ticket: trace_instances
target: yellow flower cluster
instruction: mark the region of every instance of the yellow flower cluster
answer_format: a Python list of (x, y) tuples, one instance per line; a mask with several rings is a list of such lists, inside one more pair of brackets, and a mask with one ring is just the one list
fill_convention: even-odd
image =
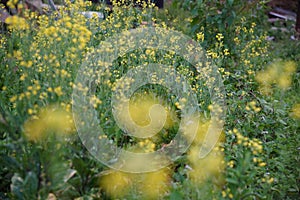
[(233, 194), (231, 192), (230, 188), (226, 188), (228, 189), (222, 191), (222, 197), (224, 198), (228, 197), (229, 199), (233, 199)]
[(156, 145), (151, 140), (147, 139), (145, 140), (143, 140), (139, 142), (138, 143), (139, 148), (143, 150), (141, 151), (147, 153), (150, 152), (154, 152), (155, 150)]
[(8, 1), (7, 2), (7, 6), (11, 9), (15, 9), (18, 2), (18, 0), (10, 0)]
[[(47, 43), (52, 42), (56, 43), (61, 41), (68, 41), (70, 42), (69, 46), (74, 46), (76, 43), (76, 47), (81, 50), (85, 48), (90, 39), (92, 34), (86, 26), (85, 23), (86, 19), (81, 15), (75, 14), (74, 18), (69, 17), (71, 16), (66, 16), (56, 21), (52, 25), (47, 23), (42, 26), (39, 33), (39, 37), (44, 38), (46, 38), (42, 40)], [(67, 37), (71, 36), (69, 35), (72, 35), (71, 39), (65, 39), (63, 40), (63, 38)], [(74, 50), (70, 49), (70, 53)], [(71, 55), (69, 55), (72, 59), (73, 59)], [(73, 43), (74, 45), (71, 44)]]
[(258, 112), (261, 111), (261, 108), (257, 106), (255, 101), (252, 101), (248, 103), (245, 109), (248, 111), (253, 110), (254, 112)]
[(114, 0), (112, 1), (113, 9), (113, 13), (106, 18), (106, 20), (105, 20), (100, 23), (100, 27), (101, 29), (106, 31), (106, 35), (109, 36), (115, 33), (119, 32), (123, 30), (128, 30), (134, 27), (132, 25), (137, 23), (142, 24), (143, 21), (147, 22), (152, 20), (155, 21), (150, 15), (149, 17), (149, 10), (147, 9), (153, 9), (155, 5), (155, 4), (151, 3), (151, 1), (140, 1), (142, 2), (135, 1), (135, 3), (139, 4), (141, 7), (141, 9), (139, 13), (135, 9), (131, 9), (134, 1), (118, 1)]
[(217, 52), (211, 51), (213, 50), (208, 50), (207, 52), (207, 56), (211, 58), (215, 59), (219, 57)]
[(274, 178), (272, 177), (265, 177), (261, 179), (262, 182), (266, 182), (270, 184), (274, 182)]
[(63, 95), (62, 88), (63, 87), (59, 86), (55, 88), (54, 87), (54, 91), (58, 96), (62, 96)]
[[(67, 96), (72, 90), (73, 84), (72, 80), (77, 67), (81, 64), (87, 46), (92, 36), (88, 26), (87, 19), (79, 13), (91, 2), (77, 1), (75, 3), (67, 2), (68, 6), (62, 8), (55, 14), (57, 19), (53, 21), (53, 16), (42, 15), (38, 16), (35, 12), (24, 11), (24, 18), (17, 16), (12, 16), (6, 19), (6, 23), (12, 28), (12, 32), (22, 43), (18, 44), (17, 48), (7, 48), (6, 56), (11, 65), (15, 66), (16, 75), (19, 75), (20, 85), (20, 89), (10, 96), (9, 100), (12, 104), (14, 108), (19, 108), (24, 112), (18, 111), (26, 116), (28, 114), (34, 116), (40, 109), (38, 105), (43, 105), (47, 102), (60, 101), (70, 101)], [(1, 40), (1, 46), (5, 46), (6, 41), (4, 36)], [(31, 106), (28, 108), (23, 108), (24, 101)], [(30, 27), (36, 27), (28, 31), (23, 31)], [(95, 102), (99, 105), (99, 100)]]
[[(130, 100), (129, 105), (125, 102), (120, 104), (115, 108), (118, 112), (118, 121), (127, 126), (128, 131), (132, 133), (136, 131), (136, 133), (141, 137), (149, 136), (147, 130), (160, 130), (160, 128), (167, 128), (171, 127), (176, 119), (176, 115), (175, 111), (171, 110), (167, 104), (161, 99), (157, 97), (151, 93), (145, 93), (141, 94), (137, 94)], [(129, 106), (129, 114), (125, 107)], [(142, 129), (137, 129), (138, 125)], [(162, 114), (165, 113), (165, 115)]]
[[(35, 80), (33, 80), (33, 85), (29, 85), (24, 91), (25, 92), (20, 93), (19, 95), (15, 95), (10, 98), (10, 102), (12, 103), (16, 103), (17, 100), (22, 101), (25, 97), (27, 101), (33, 96), (39, 95), (38, 94), (38, 93), (41, 89), (41, 87), (39, 81)], [(22, 76), (21, 77), (22, 79)]]
[(170, 171), (167, 167), (158, 171), (154, 172), (135, 174), (111, 170), (103, 172), (100, 178), (100, 186), (107, 194), (115, 199), (125, 199), (127, 194), (128, 195), (130, 191), (139, 191), (140, 198), (145, 199), (158, 199), (164, 195), (169, 190), (170, 184)]
[(260, 85), (260, 89), (263, 94), (270, 94), (272, 91), (272, 85), (275, 84), (281, 89), (284, 90), (288, 89), (290, 87), (292, 80), (292, 75), (296, 70), (296, 66), (295, 62), (291, 61), (279, 61), (273, 63), (267, 67), (268, 68), (264, 70), (257, 73), (256, 78), (257, 81)]
[(188, 158), (191, 165), (191, 169), (188, 174), (191, 181), (197, 184), (200, 184), (204, 182), (208, 179), (214, 176), (221, 177), (224, 169), (224, 156), (223, 152), (218, 149), (220, 148), (216, 148), (205, 157), (200, 159), (199, 156), (199, 149), (200, 149), (198, 145), (195, 145), (190, 148), (188, 155)]
[(222, 33), (218, 33), (216, 36), (216, 38), (220, 43), (224, 38), (224, 37)]
[(268, 48), (269, 46), (266, 40), (266, 34), (257, 37), (257, 35), (251, 33), (254, 33), (254, 29), (257, 25), (254, 23), (249, 24), (251, 25), (247, 25), (241, 18), (242, 25), (235, 28), (235, 33), (234, 31), (235, 36), (233, 40), (236, 45), (235, 47), (235, 51), (237, 51), (240, 56), (240, 65), (246, 67), (247, 74), (245, 73), (240, 76), (247, 79), (251, 79), (255, 78), (253, 76), (255, 73), (254, 69), (258, 67), (256, 65), (254, 68), (254, 63), (261, 63), (262, 58), (268, 57)]
[[(209, 154), (203, 158), (199, 158), (200, 152), (200, 147), (204, 144), (204, 139), (209, 140), (211, 139), (206, 137), (209, 128), (211, 124), (210, 121), (205, 122), (201, 122), (195, 118), (188, 121), (192, 122), (187, 129), (184, 129), (184, 134), (188, 140), (193, 140), (193, 143), (189, 150), (188, 154), (188, 158), (190, 166), (190, 170), (188, 174), (192, 182), (199, 184), (204, 183), (208, 179), (214, 176), (221, 177), (224, 166), (224, 148), (218, 146), (224, 141), (224, 133), (222, 132), (220, 137), (215, 146)], [(190, 136), (194, 129), (197, 129), (196, 138), (191, 138)], [(199, 122), (199, 125), (195, 124)], [(217, 134), (219, 133), (214, 133)]]
[[(24, 132), (26, 136), (29, 140), (36, 141), (41, 141), (46, 138), (47, 138), (48, 134), (54, 133), (59, 134), (70, 133), (74, 132), (75, 128), (73, 122), (72, 116), (67, 112), (63, 109), (58, 106), (53, 105), (45, 108), (41, 109), (38, 115), (35, 115), (25, 122), (24, 127)], [(30, 108), (28, 111), (29, 113), (33, 113), (33, 112)]]
[(236, 135), (237, 139), (237, 144), (241, 144), (246, 147), (251, 149), (252, 153), (255, 155), (263, 152), (263, 149), (262, 142), (255, 138), (253, 140), (249, 138), (244, 136), (235, 128), (234, 127), (233, 131), (229, 131), (229, 133), (233, 133), (232, 132)]
[(90, 98), (90, 104), (95, 108), (97, 108), (101, 103), (102, 105), (102, 102), (99, 98), (94, 95), (93, 94)]
[(208, 57), (213, 59), (224, 58), (226, 56), (230, 55), (230, 53), (229, 49), (224, 47), (224, 45), (223, 41), (224, 37), (222, 33), (218, 33), (215, 37), (216, 37), (217, 41), (215, 44), (215, 45), (214, 49), (210, 49), (207, 51), (207, 55)]
[(24, 18), (20, 17), (16, 15), (12, 15), (14, 16), (9, 16), (11, 17), (6, 18), (5, 23), (9, 24), (8, 25), (8, 28), (11, 29), (20, 30), (24, 30), (29, 29), (29, 25)]
[(300, 119), (300, 103), (296, 104), (295, 104), (292, 109), (292, 117), (297, 118), (295, 119)]

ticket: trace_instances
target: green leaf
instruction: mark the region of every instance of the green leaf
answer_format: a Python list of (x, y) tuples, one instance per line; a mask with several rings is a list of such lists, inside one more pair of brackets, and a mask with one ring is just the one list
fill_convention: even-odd
[(11, 180), (11, 183), (12, 181), (10, 188), (11, 186), (11, 192), (16, 199), (23, 200), (24, 198), (23, 192), (24, 186), (24, 181), (20, 176), (18, 173), (15, 173)]
[(29, 172), (26, 177), (24, 181), (24, 190), (25, 188), (24, 193), (25, 193), (24, 195), (30, 199), (35, 199), (37, 197), (38, 183), (38, 179), (35, 173), (33, 172)]
[(227, 182), (232, 184), (235, 185), (239, 185), (239, 183), (236, 179), (232, 178), (226, 178), (226, 180)]
[(234, 0), (228, 0), (227, 2), (230, 7), (233, 5)]

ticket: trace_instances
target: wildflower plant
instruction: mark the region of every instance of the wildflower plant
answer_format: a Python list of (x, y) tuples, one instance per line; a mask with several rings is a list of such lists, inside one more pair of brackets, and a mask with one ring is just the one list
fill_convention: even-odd
[[(212, 98), (211, 102), (214, 106), (211, 116), (213, 120), (210, 133), (206, 138), (212, 138), (200, 152), (204, 156), (211, 150), (218, 138), (218, 132), (223, 123), (222, 116), (223, 96), (218, 74), (213, 67), (210, 66), (208, 61), (203, 63), (199, 60), (203, 54), (200, 49), (191, 39), (181, 35), (176, 32), (158, 28), (144, 28), (124, 32), (101, 43), (101, 48), (94, 51), (86, 61), (81, 68), (75, 84), (82, 86), (73, 92), (74, 107), (75, 115), (79, 116), (79, 113), (85, 112), (87, 115), (74, 119), (79, 126), (79, 134), (83, 142), (94, 156), (111, 167), (126, 171), (140, 172), (141, 169), (144, 172), (150, 171), (161, 168), (172, 160), (176, 159), (186, 148), (190, 141), (186, 140), (179, 134), (176, 134), (172, 144), (163, 150), (156, 151), (154, 155), (150, 154), (140, 155), (121, 150), (117, 147), (110, 144), (106, 136), (97, 144), (97, 148), (94, 148), (95, 143), (89, 143), (97, 135), (91, 130), (105, 134), (102, 130), (95, 127), (98, 123), (94, 112), (89, 107), (89, 101), (85, 100), (90, 94), (88, 88), (92, 86), (94, 90), (90, 92), (112, 90), (111, 98), (112, 106), (112, 113), (118, 125), (126, 134), (142, 138), (150, 137), (157, 133), (163, 128), (168, 114), (163, 106), (159, 104), (153, 105), (149, 110), (150, 121), (148, 126), (137, 126), (132, 119), (129, 106), (130, 98), (133, 93), (141, 86), (149, 84), (158, 84), (164, 86), (169, 94), (165, 97), (169, 98), (173, 92), (174, 104), (180, 113), (181, 121), (178, 131), (180, 133), (182, 128), (187, 129), (195, 123), (190, 118), (198, 115), (197, 100), (192, 88), (189, 85), (184, 76), (179, 75), (175, 70), (164, 64), (153, 64), (152, 57), (156, 60), (155, 50), (166, 49), (173, 51), (170, 58), (174, 56), (176, 51), (196, 67), (195, 72), (200, 74), (195, 78), (189, 77), (197, 84), (206, 81), (206, 86), (216, 93), (208, 93)], [(145, 48), (153, 48), (152, 52), (146, 51), (146, 65), (139, 66), (140, 64), (135, 68), (123, 68), (118, 74), (126, 73), (119, 79), (114, 80), (112, 75), (110, 67), (117, 56), (139, 49)], [(134, 160), (138, 163), (140, 159), (145, 163), (147, 159), (152, 161), (142, 167), (136, 164), (134, 167), (129, 163), (124, 164), (125, 159)], [(91, 84), (97, 83), (102, 86), (101, 82), (108, 83), (106, 87), (97, 88)], [(153, 86), (153, 88), (159, 95), (161, 88)], [(192, 138), (195, 131), (192, 130), (187, 132)], [(192, 50), (198, 52), (190, 57), (189, 52)], [(113, 154), (120, 151), (120, 155), (123, 159), (118, 158), (119, 156)], [(94, 74), (100, 74), (100, 76), (91, 76)], [(82, 97), (82, 90), (86, 92)], [(102, 153), (101, 157), (98, 156), (101, 151)], [(112, 69), (115, 72), (119, 69)], [(113, 161), (114, 165), (109, 164)], [(103, 102), (108, 100), (100, 100)], [(110, 149), (108, 153), (106, 149)]]

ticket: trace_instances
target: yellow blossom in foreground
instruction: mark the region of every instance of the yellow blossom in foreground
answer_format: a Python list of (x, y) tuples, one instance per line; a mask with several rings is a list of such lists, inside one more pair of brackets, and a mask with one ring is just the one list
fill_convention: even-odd
[(118, 171), (115, 171), (111, 170), (107, 172), (100, 177), (100, 187), (110, 196), (114, 198), (120, 198), (128, 193), (130, 188), (131, 188), (133, 176), (131, 174)]
[[(209, 143), (213, 142), (215, 140), (217, 143), (222, 142), (225, 140), (225, 136), (224, 132), (217, 132), (222, 130), (217, 129), (217, 124), (212, 124), (211, 121), (205, 120), (201, 120), (201, 117), (199, 117), (193, 116), (188, 119), (186, 124), (182, 127), (183, 134), (187, 140), (193, 142), (194, 145), (198, 145), (199, 147), (198, 146), (199, 150), (201, 146), (204, 142), (204, 140), (208, 140), (205, 142)], [(211, 135), (218, 136), (218, 138), (210, 137), (209, 136)], [(196, 135), (195, 136), (195, 137), (192, 136)]]
[(114, 199), (123, 199), (132, 191), (139, 191), (142, 199), (157, 199), (167, 193), (169, 189), (170, 185), (170, 170), (166, 168), (153, 172), (145, 173), (137, 173), (139, 174), (120, 172), (122, 171), (109, 170), (103, 173), (100, 177), (100, 186), (108, 195)]
[(264, 70), (257, 73), (256, 78), (256, 79), (260, 85), (260, 89), (263, 94), (267, 94), (271, 93), (271, 89), (273, 84), (277, 85), (280, 89), (285, 90), (289, 88), (292, 82), (292, 75), (296, 70), (296, 66), (295, 62), (291, 61), (279, 61), (275, 63), (274, 63), (269, 66)]
[(198, 184), (203, 183), (204, 181), (212, 176), (220, 176), (222, 175), (222, 171), (224, 167), (224, 157), (223, 153), (217, 150), (214, 150), (207, 155), (207, 156), (202, 159), (199, 158), (199, 147), (197, 146), (192, 146), (189, 153), (188, 158), (191, 164), (191, 170), (189, 173), (190, 179), (194, 182)]
[(162, 100), (149, 94), (144, 94), (143, 96), (139, 95), (135, 97), (129, 101), (124, 101), (118, 104), (116, 108), (116, 113), (118, 121), (126, 128), (128, 132), (139, 137), (143, 138), (151, 136), (158, 133), (162, 128), (167, 128), (171, 127), (176, 119), (176, 114), (170, 110), (167, 106), (165, 106)]
[(17, 7), (15, 7), (18, 2), (17, 0), (10, 0), (8, 2), (7, 0), (7, 5), (10, 9), (14, 9)]
[(159, 171), (142, 174), (141, 174), (139, 178), (141, 178), (142, 181), (140, 185), (139, 186), (141, 192), (142, 190), (142, 194), (144, 197), (144, 199), (157, 199), (161, 196), (168, 192), (170, 185), (170, 173), (169, 169), (165, 168), (166, 169), (159, 170)]
[[(145, 94), (147, 95), (137, 97), (137, 98), (130, 102), (130, 114), (134, 122), (141, 126), (145, 126), (149, 124), (151, 121), (149, 114), (151, 107), (156, 104), (162, 104), (160, 103), (160, 99), (153, 96), (153, 94)], [(173, 122), (173, 118), (175, 118), (175, 112), (171, 112), (168, 108), (165, 108), (165, 109), (167, 113), (167, 118), (164, 125), (165, 128), (172, 126)]]
[(292, 116), (297, 119), (300, 119), (300, 103), (295, 105), (294, 104), (292, 111)]
[(58, 107), (54, 106), (50, 106), (41, 110), (38, 116), (34, 116), (30, 119), (25, 122), (24, 127), (24, 132), (28, 139), (34, 141), (40, 140), (46, 137), (48, 133), (56, 133), (58, 134), (69, 133), (73, 132), (75, 128), (73, 122), (71, 115), (62, 109)]

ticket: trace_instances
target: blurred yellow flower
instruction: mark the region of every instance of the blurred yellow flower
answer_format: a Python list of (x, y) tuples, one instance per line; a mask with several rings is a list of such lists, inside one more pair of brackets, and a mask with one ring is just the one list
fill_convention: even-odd
[(59, 87), (54, 88), (54, 92), (59, 96), (63, 95), (62, 89), (61, 86), (57, 86)]
[[(172, 111), (165, 105), (163, 100), (157, 97), (152, 94), (148, 94), (139, 95), (141, 94), (135, 96), (128, 102), (119, 103), (116, 108), (117, 117), (119, 122), (124, 125), (129, 133), (133, 134), (142, 138), (152, 136), (156, 134), (163, 128), (168, 128), (172, 126), (177, 119), (175, 111)], [(126, 108), (129, 107), (129, 110)]]
[(101, 188), (110, 196), (114, 198), (120, 198), (126, 195), (129, 191), (132, 186), (133, 176), (131, 174), (118, 171), (111, 170), (103, 172), (100, 178), (100, 188)]
[(119, 171), (113, 170), (104, 171), (100, 177), (100, 187), (111, 197), (115, 199), (123, 199), (132, 191), (140, 191), (137, 195), (141, 195), (141, 199), (157, 199), (167, 193), (169, 189), (170, 185), (170, 170), (166, 168), (153, 172), (145, 173), (134, 174), (136, 173), (127, 173)]
[(196, 145), (191, 147), (190, 152), (189, 150), (188, 158), (191, 164), (191, 171), (189, 172), (189, 176), (192, 181), (198, 184), (202, 183), (208, 178), (212, 176), (220, 176), (222, 175), (222, 171), (224, 168), (224, 157), (223, 153), (217, 150), (214, 150), (208, 154), (205, 158), (201, 159), (199, 157), (199, 146)]
[[(70, 133), (74, 131), (75, 127), (71, 115), (64, 110), (56, 106), (49, 106), (45, 108), (44, 108), (40, 111), (38, 116), (34, 116), (25, 122), (24, 127), (24, 132), (28, 139), (34, 141), (40, 140), (45, 138), (46, 136), (47, 138), (48, 133), (54, 133), (59, 134)], [(32, 109), (29, 109), (28, 112), (33, 113)]]
[(245, 109), (248, 111), (253, 110), (255, 112), (260, 112), (261, 110), (261, 108), (257, 106), (256, 102), (254, 101), (252, 101), (248, 103), (247, 104)]
[(297, 119), (300, 119), (300, 103), (299, 103), (295, 105), (294, 105), (292, 109), (292, 116)]
[(129, 108), (130, 114), (133, 120), (137, 124), (141, 126), (145, 126), (149, 124), (150, 124), (151, 120), (149, 114), (151, 107), (157, 104), (160, 104), (159, 99), (150, 94), (146, 94), (145, 96), (140, 96), (136, 98), (132, 101), (130, 102), (130, 106)]
[(289, 88), (292, 82), (292, 75), (296, 70), (296, 66), (295, 62), (291, 61), (279, 61), (274, 63), (273, 63), (264, 70), (257, 73), (256, 78), (257, 81), (260, 85), (260, 89), (262, 93), (266, 95), (271, 93), (272, 91), (272, 85), (277, 85), (280, 89), (285, 90)]
[[(195, 117), (191, 117), (183, 127), (182, 130), (184, 135), (188, 141), (192, 141), (194, 145), (196, 145), (200, 146), (204, 141), (204, 139), (205, 139), (209, 140), (213, 138), (206, 138), (206, 136), (208, 133), (209, 129), (211, 125), (211, 121), (205, 120), (204, 121), (202, 117), (193, 116)], [(218, 139), (218, 143), (221, 142), (223, 142), (225, 139), (225, 135), (222, 131)], [(193, 137), (194, 135), (195, 133), (195, 137)], [(196, 134), (195, 132), (196, 130)]]
[(140, 185), (138, 186), (143, 195), (144, 199), (157, 199), (161, 196), (162, 196), (168, 192), (170, 185), (170, 180), (171, 182), (170, 175), (170, 171), (167, 167), (158, 171), (142, 174), (141, 175), (142, 181)]
[(258, 164), (261, 168), (262, 167), (266, 166), (266, 163), (264, 162), (262, 162)]

